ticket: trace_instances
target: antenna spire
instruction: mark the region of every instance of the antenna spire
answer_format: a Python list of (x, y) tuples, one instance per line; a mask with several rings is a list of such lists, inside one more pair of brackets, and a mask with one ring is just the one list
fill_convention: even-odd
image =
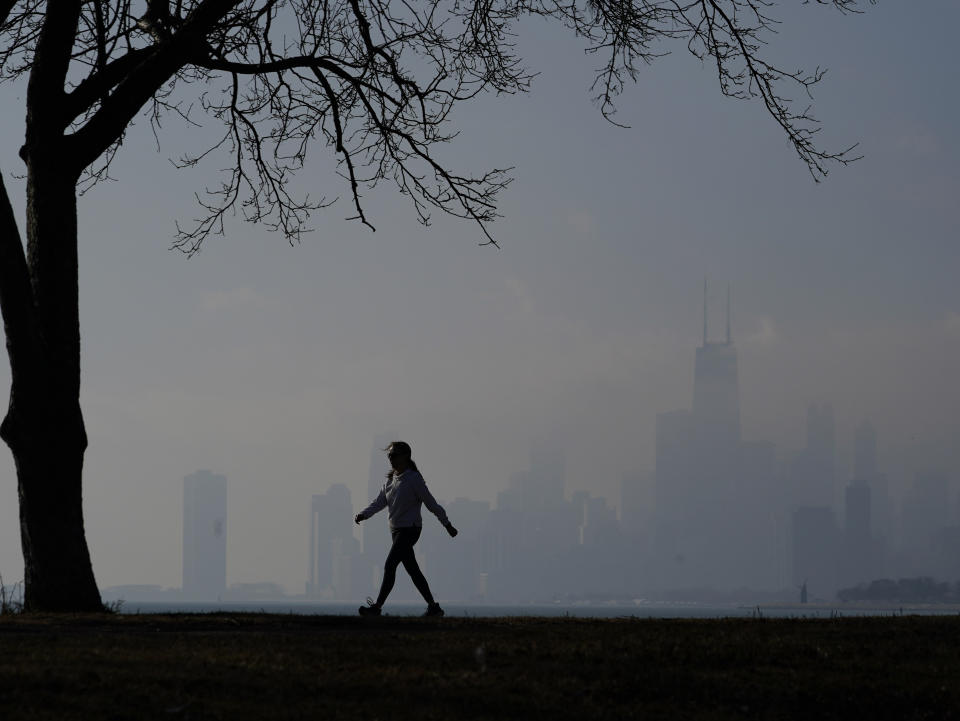
[(706, 347), (707, 343), (707, 280), (705, 276), (704, 280), (703, 297), (703, 346)]
[(728, 283), (727, 294), (726, 321), (726, 342), (728, 346), (732, 343), (731, 320), (731, 289)]

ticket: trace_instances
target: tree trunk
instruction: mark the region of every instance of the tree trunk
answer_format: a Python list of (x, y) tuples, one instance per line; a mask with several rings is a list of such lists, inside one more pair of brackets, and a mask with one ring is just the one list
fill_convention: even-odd
[[(14, 424), (21, 433), (13, 432), (14, 439), (6, 438), (14, 450), (18, 479), (21, 538), (24, 561), (24, 609), (30, 611), (102, 611), (103, 607), (93, 574), (83, 523), (81, 484), (83, 456), (82, 444), (77, 442), (83, 437), (82, 419), (74, 413), (76, 420), (65, 422), (57, 418), (56, 402), (51, 402), (45, 410), (44, 417), (25, 422), (14, 413)], [(65, 417), (71, 415), (70, 409), (63, 409)]]
[[(84, 529), (82, 506), (82, 469), (87, 440), (79, 403), (80, 373), (77, 232), (75, 178), (53, 159), (58, 158), (54, 148), (46, 148), (41, 157), (27, 152), (27, 254), (24, 258), (19, 238), (10, 239), (10, 222), (2, 222), (2, 305), (12, 376), (10, 403), (0, 434), (12, 450), (17, 468), (22, 549), (25, 563), (24, 608), (33, 611), (99, 611), (103, 608), (92, 570)], [(4, 189), (4, 215), (12, 216)]]

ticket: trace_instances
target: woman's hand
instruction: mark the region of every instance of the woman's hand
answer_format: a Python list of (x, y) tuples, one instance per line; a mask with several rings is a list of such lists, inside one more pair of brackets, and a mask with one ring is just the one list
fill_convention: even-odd
[(362, 513), (358, 513), (354, 518), (355, 524), (358, 524), (362, 521), (366, 519), (365, 518)]

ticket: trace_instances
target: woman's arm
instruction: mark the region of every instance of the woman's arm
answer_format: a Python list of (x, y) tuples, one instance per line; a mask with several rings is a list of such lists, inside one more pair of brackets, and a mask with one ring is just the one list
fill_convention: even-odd
[(419, 498), (423, 503), (438, 519), (452, 537), (457, 535), (457, 531), (450, 522), (444, 509), (435, 499), (427, 487), (425, 481), (419, 473), (419, 480), (416, 485), (416, 491)]
[(385, 486), (373, 501), (362, 511), (355, 516), (355, 523), (358, 523), (371, 517), (387, 506), (387, 500), (385, 494)]

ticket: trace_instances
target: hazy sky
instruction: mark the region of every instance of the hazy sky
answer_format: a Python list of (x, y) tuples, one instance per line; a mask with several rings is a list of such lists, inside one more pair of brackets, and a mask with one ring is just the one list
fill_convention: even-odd
[[(368, 458), (375, 434), (395, 428), (411, 445), (429, 485), (441, 500), (462, 496), (492, 501), (512, 472), (526, 468), (531, 438), (549, 438), (566, 444), (568, 492), (584, 488), (617, 502), (619, 479), (625, 471), (653, 469), (654, 414), (691, 404), (694, 349), (700, 340), (702, 278), (711, 281), (711, 336), (722, 337), (725, 284), (732, 283), (745, 439), (772, 439), (784, 453), (803, 445), (804, 411), (810, 402), (833, 402), (844, 477), (854, 425), (868, 417), (878, 429), (882, 465), (899, 485), (916, 466), (947, 466), (957, 479), (960, 345), (960, 219), (960, 150), (954, 31), (960, 23), (960, 4), (947, 0), (910, 4), (886, 0), (859, 16), (843, 16), (819, 6), (791, 8), (771, 51), (787, 65), (830, 69), (815, 97), (822, 144), (834, 149), (859, 140), (864, 159), (816, 185), (760, 106), (721, 98), (714, 76), (680, 46), (645, 71), (620, 103), (621, 130), (606, 123), (588, 99), (592, 64), (576, 41), (537, 21), (523, 24), (519, 50), (539, 76), (528, 96), (481, 99), (458, 113), (459, 140), (443, 154), (461, 168), (517, 167), (493, 231), (503, 249), (477, 246), (484, 239), (472, 225), (437, 217), (433, 228), (421, 228), (407, 202), (388, 187), (365, 197), (376, 234), (354, 222), (331, 152), (318, 146), (303, 179), (314, 193), (343, 199), (314, 218), (316, 230), (295, 247), (257, 227), (236, 222), (192, 259), (169, 249), (176, 219), (194, 217), (193, 193), (214, 182), (209, 170), (177, 171), (168, 163), (197, 137), (170, 119), (159, 154), (144, 122), (130, 132), (112, 174), (117, 180), (80, 199), (80, 267), (84, 378), (82, 397), (90, 442), (85, 471), (85, 514), (95, 573), (101, 586), (140, 582), (180, 586), (182, 477), (202, 467), (228, 476), (228, 583), (274, 581), (301, 592), (308, 572), (309, 498), (337, 481), (351, 487), (355, 507), (365, 503)], [(16, 155), (23, 133), (22, 89), (0, 88), (0, 167), (22, 217), (22, 166)], [(7, 582), (22, 578), (14, 465), (6, 448), (0, 468), (0, 573)], [(8, 366), (1, 364), (0, 387), (9, 387)]]

